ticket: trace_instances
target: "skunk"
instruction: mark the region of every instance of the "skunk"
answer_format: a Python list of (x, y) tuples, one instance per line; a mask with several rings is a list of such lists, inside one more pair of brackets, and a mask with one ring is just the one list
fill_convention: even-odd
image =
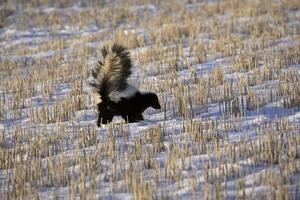
[(160, 103), (156, 94), (151, 92), (140, 92), (137, 88), (132, 85), (128, 84), (127, 80), (131, 73), (132, 64), (129, 51), (124, 47), (116, 43), (111, 46), (104, 46), (101, 51), (103, 59), (98, 61), (98, 65), (91, 69), (91, 75), (87, 81), (87, 84), (90, 92), (99, 97), (98, 110), (98, 116), (97, 125), (106, 124), (112, 121), (114, 116), (122, 116), (122, 118), (128, 122), (136, 122), (144, 119), (142, 113), (149, 107), (156, 109), (161, 109)]

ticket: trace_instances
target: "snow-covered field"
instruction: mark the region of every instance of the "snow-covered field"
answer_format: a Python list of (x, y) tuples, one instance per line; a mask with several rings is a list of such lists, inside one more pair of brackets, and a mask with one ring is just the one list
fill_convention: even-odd
[[(41, 0), (21, 1), (0, 1), (0, 199), (139, 199), (300, 199), (300, 0), (265, 1), (239, 0), (215, 1), (177, 0), (159, 1), (143, 0), (119, 1)], [(113, 123), (97, 128), (96, 123), (97, 116), (95, 99), (85, 91), (85, 81), (89, 74), (89, 70), (101, 56), (100, 47), (113, 42), (117, 42), (129, 48), (134, 65), (133, 74), (129, 81), (144, 91), (152, 91), (158, 94), (163, 110), (147, 109), (144, 114), (145, 120), (137, 123), (125, 124), (120, 117), (115, 117)]]

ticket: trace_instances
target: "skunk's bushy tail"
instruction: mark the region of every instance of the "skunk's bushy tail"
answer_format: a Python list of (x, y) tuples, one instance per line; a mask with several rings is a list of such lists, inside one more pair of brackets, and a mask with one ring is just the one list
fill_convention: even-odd
[(91, 91), (91, 92), (95, 92), (99, 94), (101, 98), (110, 96), (110, 94), (126, 90), (128, 86), (127, 80), (131, 72), (132, 65), (130, 57), (130, 54), (128, 50), (122, 46), (117, 44), (113, 44), (112, 46), (106, 46), (102, 48), (101, 53), (102, 51), (103, 60), (99, 60), (97, 65), (91, 69), (91, 75), (87, 81), (87, 83)]

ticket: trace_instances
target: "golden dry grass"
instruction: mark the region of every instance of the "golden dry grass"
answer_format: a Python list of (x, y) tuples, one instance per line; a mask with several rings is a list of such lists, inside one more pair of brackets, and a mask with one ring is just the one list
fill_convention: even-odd
[[(0, 189), (3, 199), (41, 199), (46, 197), (91, 199), (106, 198), (115, 198), (117, 194), (129, 194), (132, 199), (172, 199), (180, 197), (214, 199), (232, 198), (289, 199), (299, 199), (300, 141), (300, 123), (294, 112), (299, 114), (300, 102), (299, 66), (300, 62), (300, 2), (296, 0), (270, 1), (233, 0), (208, 2), (186, 1), (139, 1), (135, 0), (114, 2), (61, 0), (57, 1), (41, 0), (25, 1), (7, 1), (0, 4), (0, 28), (2, 27), (0, 47)], [(136, 72), (132, 79), (143, 89), (157, 92), (163, 107), (162, 111), (147, 110), (145, 116), (149, 121), (136, 125), (112, 123), (99, 130), (91, 118), (95, 118), (95, 100), (84, 91), (84, 82), (88, 75), (88, 67), (96, 63), (102, 45), (116, 41), (130, 48)], [(268, 105), (272, 107), (277, 116), (267, 112)], [(281, 116), (282, 112), (289, 116)]]

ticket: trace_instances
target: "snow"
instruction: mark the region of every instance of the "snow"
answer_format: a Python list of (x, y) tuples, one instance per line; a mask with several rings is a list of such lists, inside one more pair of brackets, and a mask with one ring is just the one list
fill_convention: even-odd
[[(235, 144), (239, 147), (241, 139), (249, 137), (251, 142), (259, 139), (259, 130), (279, 119), (283, 118), (296, 127), (298, 155), (300, 151), (299, 140), (300, 111), (299, 107), (283, 108), (283, 99), (265, 103), (261, 108), (246, 112), (245, 116), (234, 118), (233, 126), (241, 126), (233, 128), (224, 128), (225, 124), (230, 126), (230, 120), (228, 114), (220, 112), (219, 103), (211, 101), (206, 106), (194, 105), (193, 114), (190, 119), (178, 115), (174, 95), (169, 92), (157, 92), (166, 105), (162, 110), (147, 109), (144, 114), (145, 120), (135, 123), (127, 124), (119, 117), (113, 118), (115, 123), (96, 127), (97, 112), (96, 107), (97, 99), (93, 99), (90, 94), (83, 93), (84, 101), (89, 103), (79, 110), (70, 111), (70, 116), (59, 122), (53, 121), (46, 123), (32, 123), (31, 109), (47, 109), (54, 115), (60, 112), (54, 108), (68, 98), (80, 98), (71, 93), (74, 92), (72, 81), (84, 78), (84, 74), (75, 76), (70, 65), (70, 76), (67, 82), (57, 81), (46, 103), (44, 91), (47, 85), (47, 81), (42, 81), (34, 86), (36, 94), (25, 99), (24, 108), (13, 109), (15, 100), (12, 91), (7, 91), (0, 85), (0, 100), (5, 99), (11, 109), (0, 111), (0, 148), (12, 151), (17, 145), (15, 139), (19, 137), (20, 152), (16, 152), (16, 164), (26, 160), (33, 166), (31, 161), (35, 159), (33, 155), (21, 154), (28, 146), (42, 138), (49, 147), (41, 147), (44, 151), (40, 157), (42, 169), (41, 182), (45, 181), (44, 185), (37, 188), (40, 199), (63, 199), (70, 198), (71, 185), (60, 183), (50, 184), (48, 179), (46, 166), (50, 159), (54, 159), (55, 164), (59, 166), (63, 156), (67, 163), (66, 172), (78, 187), (74, 193), (76, 198), (80, 198), (80, 175), (91, 166), (84, 165), (90, 162), (82, 160), (95, 158), (94, 166), (99, 165), (98, 170), (92, 173), (95, 177), (85, 176), (83, 184), (87, 190), (91, 189), (92, 180), (97, 183), (94, 187), (95, 199), (101, 198), (108, 199), (133, 199), (133, 192), (120, 189), (125, 181), (122, 173), (134, 165), (136, 174), (143, 176), (144, 182), (140, 181), (136, 185), (141, 186), (145, 181), (153, 187), (153, 198), (161, 199), (165, 195), (172, 199), (178, 199), (203, 198), (208, 184), (210, 197), (215, 197), (216, 185), (210, 182), (218, 180), (223, 189), (221, 193), (230, 199), (238, 198), (244, 192), (237, 189), (237, 182), (244, 184), (245, 196), (263, 199), (272, 188), (266, 184), (259, 184), (262, 178), (270, 171), (276, 174), (281, 172), (278, 164), (257, 163), (251, 158), (239, 158), (234, 164), (230, 163), (228, 156), (224, 156), (226, 151), (225, 147), (217, 151), (218, 141), (206, 141), (196, 142), (191, 138), (195, 136), (187, 130), (188, 121), (199, 122), (207, 120), (207, 124), (217, 122), (215, 126), (219, 135), (215, 136), (213, 131), (203, 128), (203, 134), (212, 134), (215, 138), (221, 137), (223, 145)], [(12, 26), (5, 27), (0, 33), (0, 63), (5, 59), (18, 61), (22, 60), (49, 59), (61, 54), (65, 62), (74, 62), (72, 53), (75, 47), (75, 42), (64, 49), (55, 50), (49, 49), (32, 54), (20, 55), (14, 54), (10, 48), (16, 48), (20, 45), (33, 49), (46, 42), (55, 39), (61, 39), (69, 41), (76, 37), (87, 36), (93, 33), (100, 33), (105, 29), (91, 24), (87, 27), (81, 28), (70, 25), (65, 25), (57, 31), (37, 28), (28, 28), (28, 30), (19, 30)], [(208, 78), (216, 67), (221, 67), (226, 73), (224, 77), (235, 85), (238, 75), (247, 73), (239, 72), (229, 73), (229, 67), (232, 62), (232, 57), (224, 57), (220, 54), (209, 55), (207, 62), (199, 63), (188, 57), (188, 46), (182, 54), (187, 56), (186, 62), (192, 63), (196, 71), (196, 78), (202, 77)], [(162, 74), (157, 74), (150, 68), (155, 64), (151, 63), (145, 64), (147, 72), (142, 71), (137, 61), (130, 81), (145, 88), (149, 87), (159, 91), (160, 85), (167, 81), (168, 65), (162, 65)], [(14, 169), (0, 169), (0, 191), (5, 192), (12, 189), (6, 188), (10, 177), (14, 176)], [(47, 14), (58, 11), (63, 13), (68, 11), (79, 12), (85, 9), (76, 5), (67, 8), (47, 7), (38, 8)], [(185, 85), (192, 86), (190, 79), (191, 69), (182, 67), (177, 73), (178, 81), (183, 81)], [(130, 6), (131, 12), (140, 12), (145, 10), (156, 13), (159, 9), (155, 4)], [(152, 152), (156, 144), (147, 141), (147, 137), (154, 136), (156, 126), (163, 136), (159, 142), (164, 147), (156, 147), (156, 152)], [(294, 192), (297, 199), (300, 194), (295, 192), (300, 182), (299, 169), (294, 174), (295, 181), (291, 181), (290, 196)], [(139, 157), (139, 148), (143, 156), (153, 153), (155, 158), (150, 161), (149, 168), (144, 167), (144, 160), (138, 157), (133, 159), (135, 150)], [(270, 48), (283, 47), (293, 44), (293, 38), (285, 37), (273, 44)], [(134, 59), (140, 54), (148, 51), (152, 46), (146, 45), (129, 50)], [(125, 34), (136, 33), (145, 36), (149, 34), (147, 28), (133, 27), (133, 30), (125, 30)], [(252, 88), (257, 92), (268, 86), (272, 87), (277, 84), (275, 79)], [(98, 40), (84, 44), (86, 47), (98, 49), (105, 41)], [(116, 99), (135, 92), (136, 87), (130, 87), (125, 93), (113, 94)], [(91, 56), (85, 60), (86, 68), (95, 64), (98, 58)], [(106, 150), (110, 148), (110, 141), (113, 136), (115, 144), (113, 155), (106, 155)], [(1, 81), (6, 79), (13, 80), (13, 76), (0, 69)], [(220, 175), (225, 168), (230, 172), (226, 181), (220, 180), (225, 177)], [(30, 75), (37, 68), (30, 66), (23, 66), (30, 68), (23, 73)], [(211, 40), (207, 34), (202, 32), (203, 41), (207, 43)], [(156, 184), (155, 169), (155, 165), (159, 166), (159, 178)], [(190, 155), (181, 157), (185, 148), (189, 149)], [(205, 145), (206, 150), (200, 153), (199, 145)], [(246, 23), (249, 19), (245, 17), (239, 19), (241, 23)], [(228, 20), (228, 15), (219, 16), (221, 20)], [(300, 73), (300, 64), (292, 66)], [(220, 160), (214, 152), (218, 152), (223, 156)], [(176, 180), (172, 173), (177, 173), (180, 180)], [(88, 138), (84, 138), (81, 133), (89, 133)], [(151, 87), (144, 84), (148, 81), (152, 83)], [(293, 22), (293, 26), (299, 27), (298, 22)], [(111, 184), (112, 178), (116, 179), (113, 186)], [(180, 60), (178, 64), (183, 65), (184, 61)], [(83, 146), (81, 139), (87, 141)], [(185, 7), (192, 9), (192, 4)], [(62, 61), (58, 67), (64, 66)], [(299, 156), (295, 161), (299, 164)], [(142, 140), (141, 146), (136, 145)], [(31, 199), (27, 194), (26, 198)], [(219, 124), (223, 120), (224, 124)], [(143, 173), (138, 172), (143, 169)]]

